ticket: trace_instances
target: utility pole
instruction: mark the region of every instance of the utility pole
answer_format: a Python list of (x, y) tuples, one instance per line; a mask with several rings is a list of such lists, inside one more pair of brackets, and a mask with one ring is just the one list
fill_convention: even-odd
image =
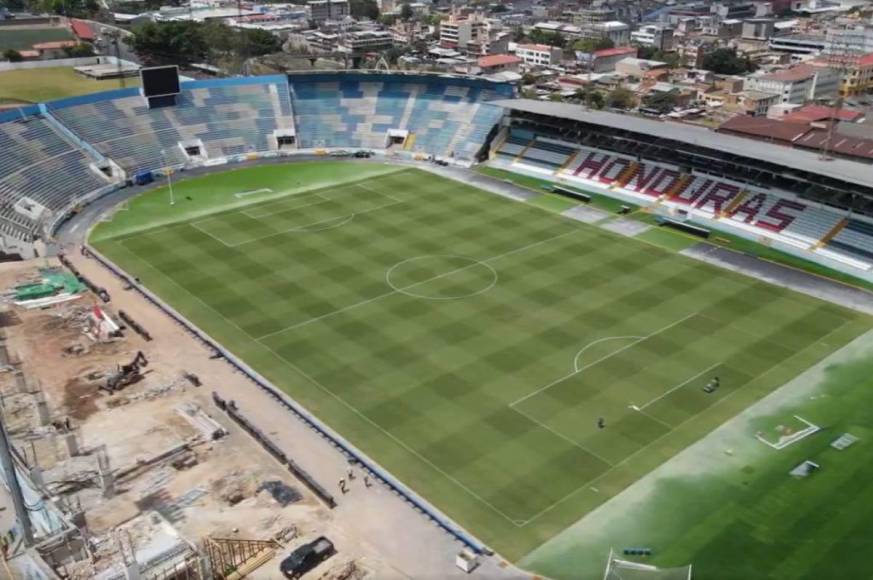
[(17, 476), (11, 450), (11, 443), (2, 417), (0, 417), (0, 463), (5, 474), (5, 479), (11, 495), (17, 519), (21, 524), (24, 546), (29, 547), (34, 546), (34, 537), (30, 517), (26, 507), (22, 492)]

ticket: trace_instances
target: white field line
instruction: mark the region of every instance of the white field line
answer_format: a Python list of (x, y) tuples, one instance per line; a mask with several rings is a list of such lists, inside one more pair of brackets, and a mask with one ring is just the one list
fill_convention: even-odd
[(579, 373), (580, 369), (578, 365), (579, 357), (589, 348), (597, 344), (613, 340), (632, 339), (637, 339), (641, 340), (645, 338), (644, 336), (615, 336), (613, 337), (605, 337), (594, 341), (588, 344), (575, 354), (573, 362), (574, 371)]
[(648, 339), (652, 338), (672, 328), (697, 315), (696, 311), (659, 329), (648, 335), (641, 337), (627, 345), (592, 362), (579, 368), (575, 369), (571, 372), (510, 403), (509, 406), (513, 407), (536, 395), (577, 374), (627, 350)]
[(258, 189), (236, 193), (233, 196), (239, 199), (252, 195), (256, 195), (262, 193), (273, 193), (273, 190), (269, 188), (262, 188)]
[(667, 428), (668, 432), (673, 430), (673, 426), (658, 418), (646, 412), (639, 407), (636, 411), (651, 420)]
[[(263, 218), (288, 212), (303, 208), (326, 203), (332, 201), (317, 192), (312, 194), (306, 194), (298, 196), (289, 196), (283, 199), (254, 206), (250, 209), (243, 209), (241, 213), (249, 218), (257, 220)], [(286, 203), (289, 200), (299, 199), (304, 200), (314, 198), (311, 203), (306, 203), (285, 209), (275, 210), (269, 210), (270, 207)], [(212, 220), (218, 218), (208, 218)]]
[(705, 374), (713, 370), (722, 364), (722, 362), (718, 362), (705, 369), (679, 384), (673, 387), (667, 391), (656, 397), (639, 407), (640, 410), (643, 410), (677, 390)]
[[(208, 220), (201, 220), (197, 222), (191, 222), (190, 225), (199, 231), (207, 235), (222, 244), (226, 247), (230, 248), (234, 247), (233, 245), (228, 243), (224, 240), (198, 225), (200, 223)], [(209, 219), (214, 219), (213, 217)]]
[[(551, 505), (524, 521), (523, 526), (535, 520), (576, 494), (581, 490), (590, 486), (605, 477), (611, 472), (628, 462), (673, 432), (699, 416), (700, 412), (688, 417), (668, 431), (652, 440), (644, 446), (627, 456), (605, 472), (584, 483)], [(733, 396), (748, 385), (764, 377), (777, 368), (781, 367), (789, 360), (803, 353), (811, 347), (821, 342), (843, 328), (851, 320), (847, 319), (820, 339), (795, 352), (786, 359), (772, 366), (758, 375), (749, 379), (746, 383), (717, 400), (706, 410), (711, 409)], [(694, 442), (702, 441), (706, 436)]]
[[(485, 264), (543, 244), (576, 232), (577, 230), (573, 230), (510, 251), (473, 263), (403, 287), (399, 287), (400, 290), (406, 290), (460, 272), (478, 265)], [(315, 322), (341, 314), (348, 311), (398, 293), (398, 289), (392, 289), (386, 292), (376, 296), (327, 313), (289, 326), (285, 328), (260, 336), (256, 340), (260, 341), (282, 333), (306, 326)]]
[(613, 466), (612, 462), (603, 457), (582, 445), (578, 442), (541, 422), (537, 419), (521, 410), (516, 408), (511, 408), (516, 412), (549, 432), (601, 461), (611, 467)]
[[(338, 227), (349, 222), (357, 216), (364, 215), (376, 211), (397, 205), (404, 202), (393, 202), (365, 210), (354, 212), (321, 220), (301, 226), (294, 227), (284, 230), (241, 242), (230, 247), (238, 247), (289, 233), (299, 232), (302, 233), (318, 231), (331, 228), (317, 228), (317, 226), (344, 218), (348, 218), (344, 222), (331, 227)], [(311, 228), (316, 227), (316, 229)]]
[(360, 182), (352, 184), (363, 189), (371, 192), (383, 197), (387, 197), (393, 200), (398, 203), (400, 203), (405, 200), (401, 200), (391, 195), (374, 189)]
[[(326, 387), (290, 361), (278, 354), (274, 349), (261, 343), (261, 345), (280, 361), (315, 386), (322, 390), (409, 452), (420, 459), (476, 499), (517, 527), (521, 526), (520, 520), (514, 519), (486, 500), (461, 482), (382, 427), (344, 399)], [(165, 274), (148, 260), (128, 248), (125, 248), (139, 259), (143, 261), (158, 273), (214, 313), (228, 324), (234, 327), (243, 335), (255, 340), (251, 335), (234, 322), (180, 284), (172, 277)]]

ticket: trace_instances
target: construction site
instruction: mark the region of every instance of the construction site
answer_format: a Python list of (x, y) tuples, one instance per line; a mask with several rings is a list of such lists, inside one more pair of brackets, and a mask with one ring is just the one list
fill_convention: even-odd
[[(414, 577), (429, 570), (443, 577), (462, 573), (453, 563), (461, 547), (367, 473), (346, 461), (315, 434), (273, 404), (211, 350), (195, 340), (85, 256), (74, 258), (0, 264), (0, 403), (3, 443), (0, 447), (5, 486), (0, 491), (0, 531), (5, 558), (0, 577), (85, 579), (280, 578), (279, 561), (294, 549), (319, 536), (329, 536), (338, 550), (305, 577), (341, 580), (368, 577)], [(327, 484), (326, 475), (344, 479), (343, 491)], [(513, 575), (504, 563), (492, 569), (499, 576)], [(266, 432), (264, 425), (274, 425), (281, 420), (283, 429)], [(299, 445), (296, 452), (284, 444), (283, 436)], [(297, 462), (316, 467), (318, 479)], [(405, 526), (409, 533), (398, 539), (397, 526)], [(352, 500), (338, 507), (334, 495)]]

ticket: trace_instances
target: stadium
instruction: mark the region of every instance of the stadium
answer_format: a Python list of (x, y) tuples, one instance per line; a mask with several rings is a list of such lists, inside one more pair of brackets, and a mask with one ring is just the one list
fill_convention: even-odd
[[(472, 552), (553, 578), (627, 578), (717, 578), (850, 577), (866, 570), (864, 520), (872, 493), (865, 462), (829, 445), (844, 432), (863, 442), (870, 431), (866, 360), (845, 359), (871, 329), (873, 274), (873, 177), (869, 165), (712, 132), (700, 128), (517, 98), (512, 85), (464, 76), (352, 71), (180, 82), (165, 75), (136, 88), (97, 93), (0, 112), (0, 250), (11, 258), (83, 255), (180, 326), (284, 408), (289, 420), (306, 426)], [(806, 460), (824, 469), (801, 484), (787, 472)]]

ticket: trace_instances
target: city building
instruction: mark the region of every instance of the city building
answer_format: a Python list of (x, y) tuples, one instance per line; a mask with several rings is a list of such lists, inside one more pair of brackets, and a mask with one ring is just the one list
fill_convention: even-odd
[(773, 36), (769, 38), (768, 43), (770, 50), (800, 55), (809, 54), (816, 54), (824, 50), (826, 45), (826, 39), (825, 35), (796, 33), (792, 34)]
[(556, 65), (560, 63), (563, 57), (563, 52), (561, 48), (538, 44), (518, 44), (515, 51), (517, 57), (518, 57), (527, 64), (537, 66), (547, 66)]
[(742, 26), (742, 38), (745, 40), (755, 40), (766, 41), (774, 35), (775, 25), (775, 20), (768, 18), (754, 18), (744, 20)]
[(597, 50), (591, 55), (591, 70), (595, 73), (605, 73), (615, 71), (616, 64), (622, 60), (629, 57), (633, 58), (637, 56), (637, 47), (616, 47), (616, 48)]
[(802, 104), (809, 101), (834, 98), (837, 94), (840, 78), (839, 72), (831, 68), (814, 66), (810, 64), (802, 64), (791, 68), (766, 74), (754, 75), (747, 77), (744, 86), (745, 91), (753, 91), (779, 96), (778, 102)]
[(610, 40), (614, 46), (627, 46), (630, 42), (630, 26), (624, 22), (618, 21), (606, 21), (608, 22), (597, 23), (582, 29), (582, 36), (586, 38), (605, 38)]
[(619, 61), (615, 66), (616, 73), (631, 77), (640, 78), (656, 78), (662, 73), (666, 73), (669, 69), (668, 64), (660, 61), (628, 57)]
[(521, 58), (517, 56), (506, 54), (497, 54), (493, 55), (485, 56), (479, 58), (477, 63), (483, 74), (492, 74), (509, 71), (516, 72), (519, 70), (519, 65), (523, 62)]
[(440, 23), (440, 45), (444, 48), (455, 48), (461, 50), (466, 50), (468, 43), (475, 42), (481, 44), (488, 39), (489, 27), (487, 20), (478, 13), (474, 13), (467, 16), (459, 16), (454, 14)]
[(653, 24), (643, 26), (637, 30), (630, 33), (630, 40), (639, 45), (653, 47), (662, 51), (669, 51), (673, 49), (673, 35), (674, 29), (667, 25), (657, 25)]
[(873, 27), (858, 26), (860, 27), (841, 29), (829, 29), (826, 34), (824, 54), (866, 54), (873, 53)]
[(392, 47), (394, 43), (394, 36), (392, 32), (388, 30), (361, 30), (344, 33), (341, 38), (337, 46), (338, 51), (358, 54), (366, 52), (375, 52), (388, 49)]
[(318, 24), (327, 20), (341, 20), (350, 15), (350, 10), (348, 0), (310, 0), (307, 4), (310, 10), (310, 18)]
[(873, 90), (873, 53), (863, 55), (837, 58), (834, 55), (817, 60), (811, 61), (810, 64), (820, 67), (830, 67), (829, 59), (839, 65), (840, 79), (839, 92), (842, 97), (851, 97), (865, 94)]

